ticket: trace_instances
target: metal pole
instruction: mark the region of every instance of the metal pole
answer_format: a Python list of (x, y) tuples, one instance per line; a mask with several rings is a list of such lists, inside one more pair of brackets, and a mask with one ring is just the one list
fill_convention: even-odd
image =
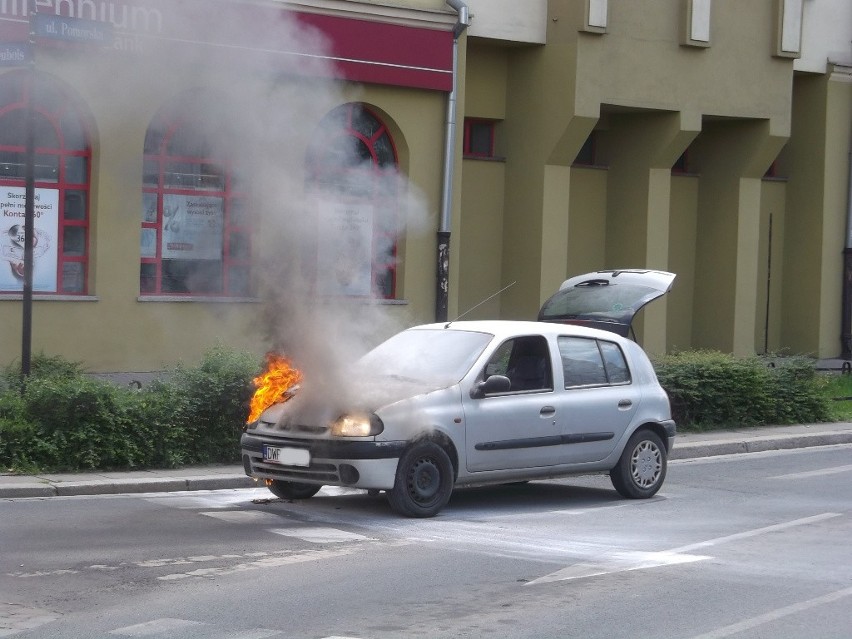
[(30, 59), (28, 63), (28, 78), (29, 85), (25, 131), (25, 206), (24, 241), (24, 267), (21, 368), (22, 386), (31, 371), (32, 323), (33, 279), (34, 215), (35, 187), (35, 114), (34, 104), (35, 82), (35, 20), (36, 6), (34, 0), (29, 0), (28, 4)]

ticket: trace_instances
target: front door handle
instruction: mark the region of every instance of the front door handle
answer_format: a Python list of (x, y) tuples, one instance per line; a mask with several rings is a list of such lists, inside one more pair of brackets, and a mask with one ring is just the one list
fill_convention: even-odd
[(540, 411), (540, 416), (543, 417), (549, 417), (555, 414), (556, 410), (555, 407), (551, 406), (544, 406)]

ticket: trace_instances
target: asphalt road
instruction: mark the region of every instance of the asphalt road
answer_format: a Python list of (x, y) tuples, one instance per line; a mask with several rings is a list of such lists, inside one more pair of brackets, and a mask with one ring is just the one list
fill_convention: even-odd
[(295, 503), (276, 500), (264, 489), (14, 499), (0, 500), (0, 637), (41, 638), (151, 637), (256, 639), (350, 637), (359, 639), (416, 638), (565, 638), (849, 638), (852, 629), (852, 444), (673, 461), (662, 493), (647, 502), (620, 499), (604, 476), (457, 492), (441, 515), (428, 521), (393, 516), (382, 497), (328, 488), (312, 499)]

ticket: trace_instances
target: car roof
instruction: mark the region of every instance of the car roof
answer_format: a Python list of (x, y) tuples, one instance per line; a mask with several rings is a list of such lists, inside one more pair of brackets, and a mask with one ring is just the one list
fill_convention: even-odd
[(613, 341), (628, 341), (614, 333), (594, 328), (582, 326), (545, 322), (517, 320), (465, 320), (461, 321), (427, 324), (413, 327), (408, 330), (448, 330), (478, 332), (492, 334), (496, 337), (501, 338), (524, 334), (538, 334), (550, 336), (565, 335), (591, 337)]

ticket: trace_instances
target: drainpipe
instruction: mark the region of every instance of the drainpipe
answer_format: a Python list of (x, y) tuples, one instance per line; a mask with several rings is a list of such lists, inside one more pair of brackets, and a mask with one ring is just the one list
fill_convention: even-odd
[(841, 338), (842, 347), (841, 358), (845, 360), (852, 360), (852, 149), (848, 154), (847, 217), (847, 232), (844, 253), (844, 270), (842, 300), (842, 315)]
[(469, 7), (462, 0), (446, 0), (446, 4), (458, 12), (458, 19), (453, 29), (452, 89), (448, 97), (445, 150), (440, 225), (437, 235), (437, 275), (435, 320), (440, 323), (448, 320), (449, 254), (455, 150), (456, 124), (456, 110), (458, 79), (458, 40), (470, 24)]

